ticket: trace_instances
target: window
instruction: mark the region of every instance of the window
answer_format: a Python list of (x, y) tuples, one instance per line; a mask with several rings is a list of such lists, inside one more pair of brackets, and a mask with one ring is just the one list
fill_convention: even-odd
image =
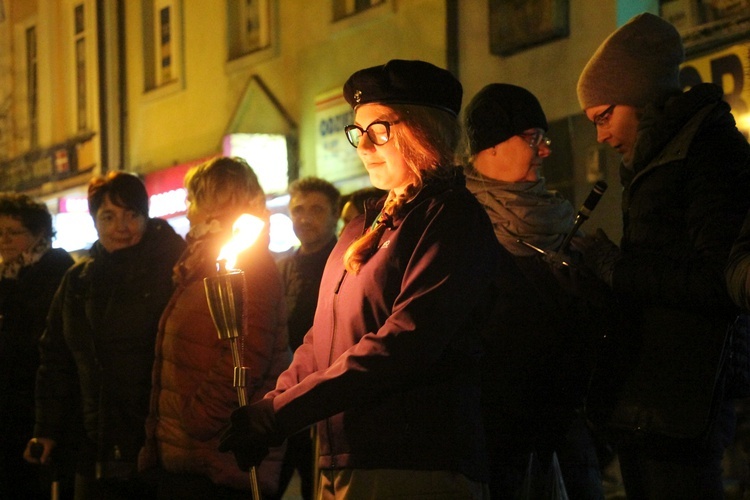
[(565, 37), (569, 36), (569, 0), (526, 0), (522, 1), (498, 0), (489, 0), (490, 48), (491, 53), (506, 57), (527, 49), (541, 45)]
[(36, 28), (33, 26), (26, 29), (26, 52), (27, 74), (27, 98), (28, 114), (29, 136), (29, 145), (31, 149), (38, 147), (39, 143), (38, 102), (37, 60), (37, 37)]
[(369, 9), (386, 3), (386, 0), (333, 0), (334, 16), (334, 22), (363, 12)]
[(164, 6), (159, 9), (158, 16), (157, 34), (158, 45), (157, 50), (158, 70), (161, 82), (168, 82), (172, 80), (173, 70), (173, 60), (171, 56), (172, 48), (171, 6)]
[(142, 0), (144, 65), (145, 90), (150, 90), (176, 82), (180, 79), (180, 23), (179, 0)]
[(88, 111), (87, 107), (86, 76), (86, 51), (85, 28), (84, 5), (81, 4), (74, 7), (74, 33), (75, 55), (76, 102), (77, 130), (82, 131), (87, 130), (87, 117)]
[(231, 60), (269, 47), (271, 43), (271, 11), (270, 0), (229, 0), (227, 4), (228, 9), (229, 59)]

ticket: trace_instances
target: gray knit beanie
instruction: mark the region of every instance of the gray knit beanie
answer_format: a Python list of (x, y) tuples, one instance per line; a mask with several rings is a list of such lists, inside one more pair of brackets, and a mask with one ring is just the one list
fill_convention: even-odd
[(511, 137), (523, 133), (526, 129), (539, 128), (548, 131), (548, 123), (544, 112), (537, 98), (530, 92), (524, 88), (509, 84), (494, 83), (486, 86), (475, 95), (464, 111), (464, 124), (469, 143), (471, 155), (505, 141)]
[(659, 17), (649, 13), (643, 13), (634, 17), (608, 37), (600, 46), (588, 62), (580, 76), (577, 87), (579, 103), (584, 110), (594, 106), (618, 104), (641, 107), (672, 90), (680, 90), (679, 75), (679, 64), (684, 61), (684, 50), (680, 35), (673, 25)]

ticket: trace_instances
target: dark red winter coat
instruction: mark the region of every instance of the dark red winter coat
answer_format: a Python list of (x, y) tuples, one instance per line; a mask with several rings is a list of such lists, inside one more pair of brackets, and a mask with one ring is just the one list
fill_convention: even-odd
[[(203, 278), (216, 275), (216, 261), (223, 239), (218, 237), (192, 242), (176, 267), (177, 287), (162, 316), (157, 337), (150, 411), (146, 424), (147, 441), (139, 459), (139, 468), (144, 469), (157, 464), (169, 472), (196, 474), (210, 478), (216, 484), (244, 490), (250, 490), (249, 475), (239, 469), (233, 454), (218, 452), (219, 438), (228, 426), (232, 411), (239, 407), (237, 391), (233, 384), (234, 363), (229, 340), (220, 339), (208, 309)], [(288, 344), (283, 288), (275, 262), (265, 245), (260, 241), (248, 250), (240, 254), (236, 268), (245, 272), (246, 290), (244, 296), (244, 335), (238, 342), (244, 366), (249, 368), (247, 387), (248, 402), (254, 402), (274, 387), (277, 377), (289, 364), (291, 357)], [(259, 468), (259, 480), (262, 492), (276, 491), (281, 458), (277, 454), (270, 457), (271, 465)]]

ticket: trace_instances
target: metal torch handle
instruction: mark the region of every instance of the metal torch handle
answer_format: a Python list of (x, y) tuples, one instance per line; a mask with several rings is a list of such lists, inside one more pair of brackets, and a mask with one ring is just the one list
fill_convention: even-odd
[(240, 406), (245, 406), (249, 403), (247, 401), (246, 382), (248, 368), (243, 366), (239, 348), (236, 336), (229, 339), (231, 348), (234, 366), (234, 371), (233, 384), (236, 389), (239, 403)]
[[(233, 384), (236, 389), (239, 403), (241, 408), (248, 405), (247, 398), (246, 385), (248, 368), (242, 366), (239, 348), (237, 342), (237, 337), (229, 338), (235, 368), (234, 373)], [(253, 500), (261, 500), (258, 483), (256, 467), (252, 466), (249, 470), (250, 482)]]

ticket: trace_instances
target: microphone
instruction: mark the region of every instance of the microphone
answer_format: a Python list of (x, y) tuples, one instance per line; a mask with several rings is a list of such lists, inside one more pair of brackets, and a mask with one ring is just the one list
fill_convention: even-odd
[(558, 251), (561, 253), (567, 250), (569, 244), (575, 234), (583, 223), (589, 219), (591, 213), (599, 202), (602, 196), (608, 187), (607, 182), (600, 180), (596, 182), (588, 196), (579, 210), (575, 218), (573, 227), (569, 233), (567, 234)]

